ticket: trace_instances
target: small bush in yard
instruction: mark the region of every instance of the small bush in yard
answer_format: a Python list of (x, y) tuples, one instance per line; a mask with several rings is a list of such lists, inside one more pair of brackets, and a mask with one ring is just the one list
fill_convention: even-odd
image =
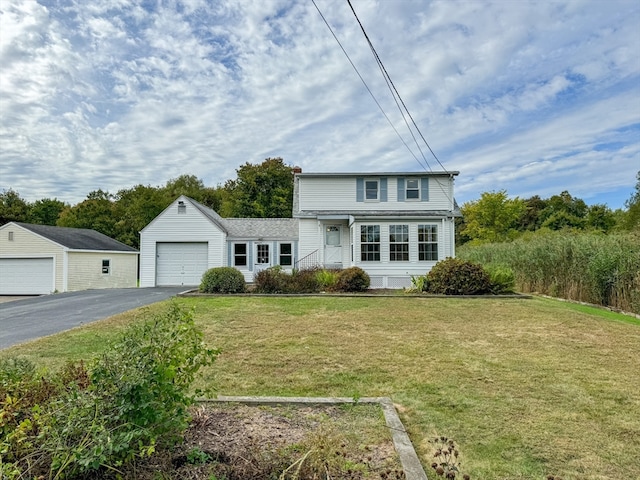
[(238, 270), (232, 267), (218, 267), (207, 270), (203, 275), (199, 291), (205, 293), (241, 293), (245, 291), (245, 282), (243, 274)]
[(259, 293), (270, 294), (287, 293), (287, 274), (283, 271), (281, 267), (277, 266), (262, 270), (255, 274), (254, 279), (254, 292)]
[(337, 281), (334, 288), (338, 291), (347, 292), (359, 292), (366, 291), (370, 285), (370, 277), (365, 271), (358, 267), (351, 267), (339, 272)]
[(320, 269), (316, 271), (316, 279), (321, 290), (333, 290), (338, 280), (339, 271), (337, 270)]
[(117, 471), (118, 467), (135, 458), (150, 455), (157, 445), (172, 444), (186, 427), (189, 419), (188, 409), (197, 393), (189, 392), (199, 368), (213, 362), (219, 352), (204, 346), (202, 332), (195, 327), (192, 315), (173, 304), (166, 312), (158, 314), (128, 328), (119, 339), (86, 370), (83, 364), (69, 365), (57, 375), (38, 372), (24, 361), (10, 360), (3, 363), (7, 375), (0, 374), (0, 459), (0, 477), (4, 479), (33, 478), (71, 478), (104, 469)]
[(427, 275), (427, 288), (428, 293), (450, 295), (466, 295), (485, 294), (491, 292), (491, 281), (488, 274), (481, 265), (466, 261), (454, 258), (448, 258), (437, 263)]
[(320, 291), (320, 286), (317, 275), (318, 269), (304, 269), (302, 270), (294, 270), (291, 275), (287, 275), (287, 293), (316, 293)]

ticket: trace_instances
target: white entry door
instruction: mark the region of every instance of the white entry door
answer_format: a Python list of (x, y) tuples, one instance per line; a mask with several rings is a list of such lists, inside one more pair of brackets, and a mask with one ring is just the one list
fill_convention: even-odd
[(327, 225), (325, 228), (325, 237), (324, 260), (324, 265), (333, 265), (342, 264), (341, 225)]
[(270, 267), (271, 266), (270, 253), (270, 245), (265, 243), (257, 243), (254, 248), (254, 259), (255, 257), (254, 266), (254, 273), (258, 273), (260, 271)]

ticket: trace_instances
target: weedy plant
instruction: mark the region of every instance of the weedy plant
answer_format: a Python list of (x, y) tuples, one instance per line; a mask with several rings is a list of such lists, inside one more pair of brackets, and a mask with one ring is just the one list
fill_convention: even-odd
[(458, 475), (462, 475), (463, 480), (470, 480), (469, 474), (461, 474), (460, 467), (460, 453), (453, 439), (449, 439), (444, 436), (440, 436), (430, 442), (434, 445), (435, 451), (434, 456), (435, 460), (431, 465), (436, 474), (447, 479), (455, 479)]

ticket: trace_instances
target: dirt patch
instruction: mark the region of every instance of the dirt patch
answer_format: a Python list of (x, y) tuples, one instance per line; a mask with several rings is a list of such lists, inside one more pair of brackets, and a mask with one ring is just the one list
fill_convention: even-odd
[(405, 479), (401, 465), (378, 405), (336, 406), (251, 406), (232, 404), (203, 404), (194, 409), (192, 425), (185, 434), (184, 443), (170, 450), (160, 452), (143, 462), (137, 462), (134, 469), (124, 474), (125, 479), (155, 480), (168, 478), (180, 480), (313, 479)]

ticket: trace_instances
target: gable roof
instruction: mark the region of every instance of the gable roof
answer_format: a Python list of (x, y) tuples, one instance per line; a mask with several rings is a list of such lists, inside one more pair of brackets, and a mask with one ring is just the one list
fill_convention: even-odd
[(31, 224), (19, 222), (10, 222), (56, 243), (65, 247), (75, 250), (117, 251), (122, 252), (137, 253), (137, 250), (127, 245), (94, 230), (88, 229), (73, 228)]
[(228, 233), (228, 231), (225, 220), (216, 212), (212, 209), (201, 204), (195, 200), (189, 197), (185, 196), (180, 196), (183, 197), (193, 204), (199, 211), (220, 228), (226, 233)]

